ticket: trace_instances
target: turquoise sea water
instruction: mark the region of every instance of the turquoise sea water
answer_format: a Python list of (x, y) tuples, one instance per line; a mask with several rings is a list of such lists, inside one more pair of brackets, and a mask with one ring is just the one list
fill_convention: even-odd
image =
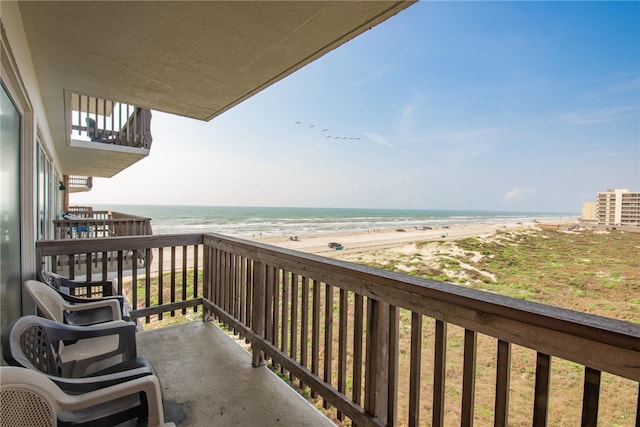
[(393, 228), (410, 228), (418, 226), (452, 226), (457, 224), (488, 223), (496, 224), (518, 222), (530, 222), (535, 219), (543, 221), (552, 221), (557, 218), (575, 219), (579, 214), (564, 213), (430, 210), (379, 209), (319, 208), (260, 207), (226, 207), (180, 206), (126, 205), (94, 206), (100, 210), (110, 210), (152, 218), (153, 234), (192, 233), (211, 232), (239, 236), (251, 236), (255, 235), (272, 236), (300, 235), (319, 233), (331, 233)]

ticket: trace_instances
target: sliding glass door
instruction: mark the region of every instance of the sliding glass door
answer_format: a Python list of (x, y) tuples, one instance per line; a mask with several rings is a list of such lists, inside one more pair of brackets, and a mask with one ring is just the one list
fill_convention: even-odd
[(2, 86), (0, 109), (0, 293), (0, 327), (3, 331), (11, 321), (19, 317), (21, 313), (21, 209), (20, 186), (20, 165), (21, 115), (9, 96), (4, 86)]

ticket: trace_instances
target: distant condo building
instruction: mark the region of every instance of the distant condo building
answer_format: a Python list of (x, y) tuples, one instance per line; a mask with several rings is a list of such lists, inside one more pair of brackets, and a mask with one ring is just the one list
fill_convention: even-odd
[[(605, 192), (597, 192), (597, 221), (598, 225), (607, 225), (611, 226), (618, 225), (629, 225), (636, 226), (640, 225), (640, 192), (632, 192), (627, 189), (609, 189)], [(585, 204), (583, 204), (583, 218), (585, 214)]]
[(582, 211), (581, 220), (587, 222), (597, 223), (598, 219), (598, 206), (597, 202), (582, 202)]

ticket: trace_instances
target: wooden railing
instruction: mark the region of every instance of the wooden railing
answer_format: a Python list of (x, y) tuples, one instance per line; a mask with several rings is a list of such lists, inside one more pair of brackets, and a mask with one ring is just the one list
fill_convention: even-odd
[(64, 219), (54, 220), (54, 233), (55, 239), (78, 239), (100, 237), (133, 236), (152, 235), (151, 219), (134, 215), (112, 211), (80, 210), (72, 210)]
[[(107, 273), (105, 252), (116, 251), (118, 260), (125, 251), (145, 254), (145, 260), (154, 259), (144, 265), (144, 292), (124, 289), (133, 299), (134, 317), (149, 317), (203, 304), (205, 318), (220, 321), (252, 344), (254, 366), (269, 363), (299, 387), (310, 390), (312, 396), (321, 398), (324, 408), (333, 407), (338, 421), (347, 418), (355, 425), (493, 425), (638, 425), (640, 419), (639, 383), (640, 379), (640, 325), (525, 301), (219, 235), (199, 235), (114, 238), (73, 241), (37, 242), (40, 265), (54, 267), (74, 264), (82, 255), (95, 266), (92, 271)], [(193, 280), (192, 291), (168, 299), (165, 295), (186, 292), (167, 283), (184, 283)], [(119, 284), (125, 275), (118, 273)]]
[[(45, 269), (71, 278), (101, 280), (116, 279), (118, 294), (127, 296), (133, 310), (130, 314), (133, 319), (144, 317), (148, 323), (151, 315), (156, 315), (161, 321), (164, 313), (175, 316), (177, 309), (186, 315), (187, 308), (201, 305), (202, 278), (200, 272), (202, 268), (202, 234), (186, 235), (180, 235), (110, 238), (90, 238), (78, 240), (45, 240), (36, 242), (37, 272)], [(85, 293), (89, 296), (100, 296), (98, 289), (88, 289)]]
[(87, 138), (91, 141), (95, 142), (150, 149), (152, 142), (150, 127), (152, 111), (124, 103), (75, 93), (71, 95), (71, 122), (72, 136)]

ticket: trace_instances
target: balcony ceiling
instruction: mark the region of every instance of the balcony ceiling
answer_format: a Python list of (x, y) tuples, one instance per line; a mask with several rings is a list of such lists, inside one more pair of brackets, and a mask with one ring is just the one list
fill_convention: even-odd
[(411, 5), (414, 1), (234, 1), (78, 2), (22, 1), (19, 5), (27, 38), (56, 144), (67, 140), (64, 129), (63, 90), (75, 92), (128, 103), (151, 109), (207, 121)]

